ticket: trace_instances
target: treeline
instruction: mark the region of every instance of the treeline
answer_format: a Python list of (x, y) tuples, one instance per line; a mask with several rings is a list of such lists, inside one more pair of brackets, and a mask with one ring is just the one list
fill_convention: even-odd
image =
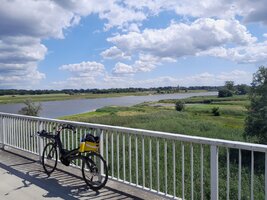
[(187, 92), (189, 90), (199, 90), (216, 91), (220, 89), (222, 87), (216, 86), (192, 86), (188, 87), (178, 86), (174, 87), (172, 86), (168, 86), (166, 87), (161, 87), (141, 88), (135, 88), (131, 87), (127, 88), (119, 88), (99, 89), (73, 89), (53, 90), (39, 90), (9, 89), (0, 89), (0, 95), (30, 95), (51, 94), (59, 94), (59, 93), (63, 94), (67, 94), (71, 95), (87, 93), (97, 94), (118, 93), (127, 93), (132, 92), (130, 93), (139, 92), (146, 92), (153, 91), (157, 93), (170, 93), (183, 91)]

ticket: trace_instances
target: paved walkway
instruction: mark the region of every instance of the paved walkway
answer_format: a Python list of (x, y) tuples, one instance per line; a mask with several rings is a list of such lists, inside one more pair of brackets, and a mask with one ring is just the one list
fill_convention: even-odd
[(81, 171), (68, 167), (72, 173), (67, 172), (64, 168), (57, 170), (49, 177), (43, 172), (42, 166), (28, 155), (23, 153), (24, 156), (5, 150), (0, 150), (0, 199), (5, 200), (24, 199), (28, 200), (43, 199), (68, 199), (72, 200), (81, 199), (144, 199), (163, 199), (158, 196), (126, 185), (109, 180), (106, 186), (98, 192), (95, 192), (87, 188), (81, 176)]

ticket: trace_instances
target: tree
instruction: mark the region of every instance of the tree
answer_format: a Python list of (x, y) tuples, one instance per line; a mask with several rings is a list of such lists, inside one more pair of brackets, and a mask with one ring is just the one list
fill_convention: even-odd
[(235, 89), (234, 85), (234, 81), (225, 81), (225, 86), (224, 87), (229, 90), (232, 91), (236, 90)]
[(216, 116), (220, 116), (220, 114), (219, 107), (213, 107), (212, 110), (211, 110), (213, 115)]
[(184, 102), (182, 101), (177, 101), (175, 104), (175, 109), (178, 111), (183, 111), (184, 109)]
[(38, 116), (40, 112), (42, 109), (40, 102), (39, 104), (35, 104), (31, 99), (26, 99), (24, 102), (24, 104), (27, 106), (23, 107), (20, 111), (19, 109), (19, 114), (27, 115), (32, 116)]
[(235, 90), (234, 83), (233, 81), (225, 81), (225, 84), (223, 88), (218, 91), (218, 97), (228, 97), (233, 96)]
[(229, 90), (225, 88), (223, 88), (219, 90), (218, 93), (218, 97), (229, 97), (233, 96), (233, 93)]
[(244, 84), (239, 84), (241, 85), (236, 85), (236, 94), (239, 95), (244, 95), (249, 93), (250, 89), (250, 87), (248, 85)]
[(245, 136), (248, 137), (256, 137), (256, 142), (267, 144), (267, 68), (262, 66), (258, 70), (253, 76), (253, 80), (251, 86), (250, 97), (249, 95), (250, 101), (250, 105), (248, 111), (248, 115), (246, 119), (245, 130)]

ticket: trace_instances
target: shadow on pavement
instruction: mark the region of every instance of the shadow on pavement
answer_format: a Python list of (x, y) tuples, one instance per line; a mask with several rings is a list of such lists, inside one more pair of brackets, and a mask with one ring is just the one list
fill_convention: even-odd
[(81, 199), (141, 199), (134, 196), (128, 194), (106, 186), (98, 192), (93, 191), (88, 188), (85, 184), (82, 178), (64, 171), (62, 170), (57, 170), (49, 177), (44, 173), (41, 165), (35, 161), (25, 157), (20, 156), (11, 152), (5, 151), (1, 151), (0, 164), (0, 168), (1, 168), (7, 171), (6, 173), (13, 175), (22, 179), (22, 186), (15, 188), (3, 195), (6, 196), (15, 191), (17, 191), (34, 185), (40, 187), (47, 192), (41, 196), (44, 198), (59, 198), (72, 200)]

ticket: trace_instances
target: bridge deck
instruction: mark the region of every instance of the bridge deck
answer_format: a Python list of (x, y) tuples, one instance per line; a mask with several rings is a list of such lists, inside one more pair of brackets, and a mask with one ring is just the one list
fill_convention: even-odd
[(81, 176), (81, 171), (68, 167), (68, 170), (71, 169), (71, 173), (65, 170), (66, 167), (61, 167), (57, 170), (49, 177), (44, 173), (41, 165), (31, 156), (26, 154), (22, 155), (18, 154), (12, 150), (12, 154), (10, 150), (0, 150), (0, 199), (25, 199), (29, 200), (34, 199), (43, 199), (47, 198), (52, 199), (68, 199), (72, 200), (81, 199), (151, 199), (163, 199), (163, 198), (127, 185), (109, 180), (106, 186), (98, 192), (95, 192), (87, 188)]

